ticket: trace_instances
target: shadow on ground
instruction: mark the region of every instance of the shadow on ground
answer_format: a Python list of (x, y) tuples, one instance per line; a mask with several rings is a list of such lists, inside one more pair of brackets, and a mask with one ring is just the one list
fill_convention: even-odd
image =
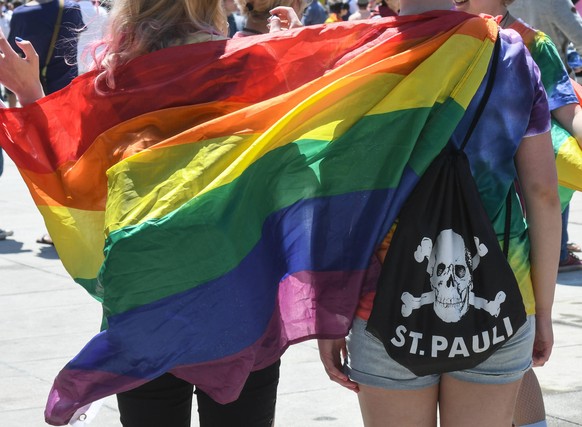
[(557, 278), (557, 282), (559, 285), (574, 286), (582, 286), (582, 270), (575, 271), (559, 273)]
[(22, 249), (24, 243), (19, 241), (10, 239), (0, 241), (0, 254), (22, 253), (27, 252), (32, 252), (29, 249), (25, 250)]
[[(53, 245), (49, 246), (41, 245), (40, 250), (37, 256), (46, 259), (55, 259), (55, 260), (59, 259), (58, 253), (56, 251)], [(582, 283), (582, 277), (581, 279), (581, 285)]]

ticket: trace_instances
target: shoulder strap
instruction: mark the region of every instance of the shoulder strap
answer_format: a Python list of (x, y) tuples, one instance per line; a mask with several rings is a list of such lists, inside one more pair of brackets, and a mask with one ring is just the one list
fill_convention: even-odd
[(489, 75), (488, 78), (484, 93), (477, 107), (475, 114), (466, 134), (463, 142), (460, 147), (460, 150), (463, 150), (472, 134), (475, 127), (483, 112), (491, 93), (496, 74), (500, 51), (500, 34), (498, 34), (494, 47)]
[(505, 225), (504, 232), (503, 249), (503, 253), (506, 259), (508, 259), (509, 251), (509, 238), (510, 238), (509, 234), (511, 223), (512, 198), (511, 186), (508, 192), (506, 199), (506, 208)]
[(54, 51), (60, 30), (64, 8), (64, 0), (59, 0), (59, 7), (54, 29), (44, 66), (41, 71), (41, 77), (43, 81), (46, 81), (47, 69), (50, 61), (51, 61)]
[[(460, 147), (462, 151), (466, 146), (483, 112), (492, 90), (499, 60), (500, 50), (500, 37), (499, 33), (495, 44), (492, 56), (492, 60), (489, 75), (484, 93), (481, 99), (463, 142)], [(512, 200), (511, 187), (506, 198), (506, 210), (504, 230), (503, 251), (504, 256), (508, 259), (509, 247), (509, 238), (511, 222)]]

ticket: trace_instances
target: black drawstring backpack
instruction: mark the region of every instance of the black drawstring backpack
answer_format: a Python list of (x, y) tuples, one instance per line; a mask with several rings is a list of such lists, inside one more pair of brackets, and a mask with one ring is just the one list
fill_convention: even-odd
[(508, 193), (503, 248), (502, 252), (495, 232), (482, 204), (464, 149), (491, 93), (496, 72), (500, 48), (499, 36), (494, 49), (489, 78), (483, 95), (472, 123), (459, 150), (455, 149), (450, 142), (436, 158), (421, 178), (402, 208), (396, 229), (383, 264), (371, 315), (366, 329), (381, 341), (392, 358), (418, 376), (468, 369), (484, 361), (510, 338), (526, 321), (525, 309), (515, 276), (507, 261), (511, 212), (511, 187)]

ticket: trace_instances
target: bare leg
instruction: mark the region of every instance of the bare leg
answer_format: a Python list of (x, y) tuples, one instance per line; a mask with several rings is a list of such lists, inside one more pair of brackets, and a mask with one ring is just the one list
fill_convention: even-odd
[(516, 426), (520, 426), (537, 423), (546, 419), (545, 408), (541, 388), (533, 369), (530, 369), (523, 378), (519, 391), (515, 408), (514, 417), (514, 423)]
[(480, 427), (511, 427), (514, 407), (521, 380), (512, 383), (501, 385), (482, 384), (460, 381), (448, 375), (443, 375), (441, 379), (439, 400), (440, 416), (440, 426), (445, 427), (459, 427), (463, 426)]
[(422, 427), (436, 427), (436, 412), (438, 393), (438, 385), (418, 390), (388, 390), (380, 388), (365, 386), (361, 384), (358, 396), (365, 427), (415, 426)]

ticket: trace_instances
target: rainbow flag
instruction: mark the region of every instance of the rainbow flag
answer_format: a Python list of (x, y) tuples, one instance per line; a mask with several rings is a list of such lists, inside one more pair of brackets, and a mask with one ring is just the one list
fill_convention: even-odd
[[(575, 191), (582, 191), (582, 150), (576, 139), (560, 126), (556, 120), (552, 119), (552, 127), (551, 131), (554, 148), (556, 155), (556, 165), (558, 173), (558, 179), (560, 184), (559, 191), (560, 198), (563, 208), (569, 203)], [(579, 101), (582, 106), (582, 86), (574, 80), (571, 81)]]
[[(582, 86), (567, 76), (563, 70), (563, 66), (556, 48), (545, 33), (531, 28), (520, 21), (515, 21), (510, 27), (518, 32), (522, 37), (534, 60), (540, 69), (542, 82), (550, 98), (555, 93), (560, 93), (560, 86), (572, 84), (580, 102), (582, 98)], [(551, 135), (556, 159), (556, 165), (558, 174), (560, 199), (563, 209), (568, 205), (575, 191), (582, 191), (582, 150), (575, 138), (554, 119), (552, 119)], [(559, 60), (559, 64), (554, 63)]]
[(446, 143), (486, 74), (497, 32), (495, 23), (461, 13), (436, 12), (422, 15), (308, 28), (276, 34), (170, 48), (138, 58), (118, 71), (115, 90), (94, 90), (94, 73), (80, 77), (67, 88), (20, 110), (1, 111), (0, 143), (16, 163), (44, 217), (60, 257), (71, 276), (104, 305), (105, 326), (57, 376), (46, 407), (46, 422), (57, 425), (68, 422), (75, 410), (102, 397), (136, 387), (168, 371), (191, 382), (222, 404), (236, 399), (249, 372), (273, 364), (290, 344), (310, 338), (345, 336), (362, 290), (373, 285), (370, 258), (417, 180)]

